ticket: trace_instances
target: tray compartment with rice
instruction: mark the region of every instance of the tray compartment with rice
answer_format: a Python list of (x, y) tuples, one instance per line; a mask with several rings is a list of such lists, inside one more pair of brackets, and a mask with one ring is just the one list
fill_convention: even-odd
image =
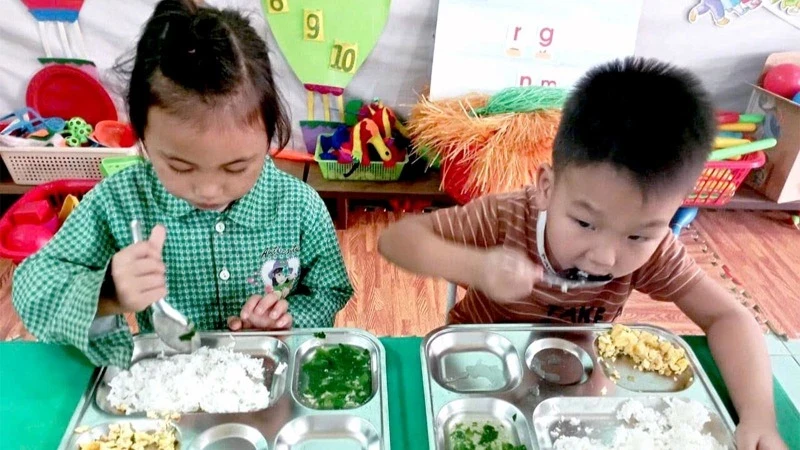
[[(626, 400), (675, 398), (703, 405), (710, 413), (714, 434), (723, 448), (731, 448), (734, 424), (698, 361), (687, 345), (677, 336), (660, 328), (644, 325), (631, 325), (630, 329), (651, 340), (649, 350), (662, 348), (666, 364), (672, 364), (675, 371), (664, 369), (659, 358), (647, 358), (660, 373), (640, 370), (643, 359), (637, 359), (638, 365), (628, 356), (618, 355), (614, 358), (602, 358), (601, 353), (610, 355), (614, 348), (607, 345), (612, 329), (610, 324), (565, 326), (510, 324), (464, 325), (445, 327), (433, 331), (424, 339), (421, 349), (423, 381), (431, 450), (456, 450), (450, 435), (441, 431), (441, 426), (459, 402), (496, 402), (519, 411), (512, 420), (513, 430), (530, 430), (529, 434), (518, 432), (519, 444), (514, 449), (537, 449), (541, 446), (543, 427), (535, 427), (537, 407), (554, 399), (562, 399), (572, 405), (585, 405), (587, 411), (597, 402), (610, 402), (615, 405)], [(599, 433), (612, 432), (619, 424), (614, 415), (615, 409), (605, 404)], [(557, 418), (567, 424), (559, 429), (565, 432), (574, 431), (568, 425), (578, 419), (565, 413)], [(487, 420), (510, 427), (501, 415)], [(460, 355), (456, 364), (446, 362), (447, 355)], [(496, 447), (476, 445), (475, 450), (492, 450)], [(452, 380), (459, 380), (460, 386), (468, 389), (454, 389)], [(475, 370), (487, 365), (493, 370)], [(492, 389), (477, 390), (475, 386)], [(581, 406), (574, 406), (575, 411), (581, 410)], [(604, 345), (600, 346), (601, 335)]]
[[(232, 339), (230, 334), (201, 334), (201, 347), (206, 347), (211, 349), (230, 348), (236, 353), (248, 355), (261, 361), (263, 384), (268, 392), (268, 398), (267, 407), (273, 404), (282, 397), (286, 389), (286, 382), (289, 357), (289, 350), (286, 344), (276, 337), (264, 336), (241, 337), (237, 335), (236, 339)], [(167, 346), (154, 334), (137, 336), (132, 357), (132, 364), (131, 369), (138, 364), (153, 362), (161, 356), (172, 357), (176, 355), (175, 350)], [(111, 391), (111, 382), (121, 372), (118, 368), (110, 367), (104, 373), (103, 379), (98, 388), (95, 399), (99, 408), (110, 414), (125, 415), (129, 412), (112, 403), (109, 398)], [(190, 382), (195, 380), (174, 379), (170, 381), (179, 386), (184, 382)], [(182, 414), (190, 414), (203, 413), (203, 410), (189, 411), (177, 410)], [(142, 411), (134, 411), (135, 414), (144, 415)], [(281, 366), (286, 366), (281, 370), (276, 370)]]
[(676, 399), (672, 397), (649, 396), (632, 399), (619, 397), (569, 398), (551, 398), (539, 404), (533, 414), (533, 420), (539, 450), (581, 448), (582, 444), (600, 449), (604, 446), (616, 448), (639, 448), (656, 442), (641, 443), (636, 440), (643, 438), (640, 430), (656, 428), (666, 432), (658, 432), (655, 440), (671, 447), (698, 448), (710, 437), (719, 444), (719, 448), (734, 448), (732, 436), (722, 418), (698, 401)]
[[(267, 407), (250, 411), (217, 413), (194, 411), (182, 414), (171, 422), (180, 436), (179, 448), (197, 450), (232, 448), (271, 450), (281, 442), (285, 444), (282, 448), (301, 448), (316, 445), (329, 449), (362, 448), (370, 450), (390, 449), (385, 351), (379, 340), (367, 332), (353, 329), (312, 330), (279, 332), (200, 332), (202, 350), (211, 349), (250, 355), (248, 374), (256, 370), (252, 364), (260, 364), (263, 386), (268, 390)], [(292, 391), (292, 386), (298, 386), (299, 368), (311, 349), (338, 346), (341, 342), (356, 345), (369, 351), (370, 392), (363, 404), (344, 411), (314, 410), (301, 403)], [(124, 416), (112, 400), (116, 397), (110, 392), (115, 379), (122, 371), (117, 368), (98, 368), (76, 410), (59, 448), (77, 450), (79, 441), (97, 426), (142, 422), (155, 423), (164, 422), (145, 418), (149, 415), (136, 411)], [(153, 334), (134, 336), (133, 365), (150, 362), (162, 355), (168, 358), (174, 355)], [(233, 370), (241, 376), (241, 368), (228, 367), (220, 370)], [(230, 405), (220, 399), (220, 405)], [(169, 361), (183, 361), (181, 357)]]

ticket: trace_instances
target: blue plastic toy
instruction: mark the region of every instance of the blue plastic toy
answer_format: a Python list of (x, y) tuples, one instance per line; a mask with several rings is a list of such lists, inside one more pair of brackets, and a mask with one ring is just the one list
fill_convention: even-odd
[(338, 159), (337, 155), (333, 154), (332, 150), (339, 150), (343, 144), (349, 141), (350, 137), (350, 133), (346, 125), (340, 125), (333, 133), (328, 135), (324, 134), (320, 135), (319, 139), (321, 150), (320, 158), (324, 160), (336, 160)]
[(28, 135), (42, 129), (47, 129), (49, 134), (61, 132), (64, 128), (66, 123), (63, 119), (55, 117), (45, 119), (35, 110), (31, 108), (21, 108), (0, 118), (0, 123), (10, 119), (14, 119), (0, 134), (5, 135), (11, 135), (14, 133), (20, 133), (24, 135)]
[(670, 226), (673, 232), (676, 236), (680, 235), (682, 229), (689, 225), (696, 217), (698, 213), (699, 209), (690, 207), (683, 207), (678, 209), (678, 210), (671, 220)]

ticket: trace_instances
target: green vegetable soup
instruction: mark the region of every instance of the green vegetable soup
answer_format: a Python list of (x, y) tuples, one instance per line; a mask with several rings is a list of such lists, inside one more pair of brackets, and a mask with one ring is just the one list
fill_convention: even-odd
[(362, 405), (369, 400), (373, 392), (371, 362), (369, 350), (359, 347), (345, 344), (331, 345), (317, 348), (312, 358), (303, 364), (301, 368), (301, 384), (300, 393), (307, 405), (315, 409), (334, 410), (354, 408)]

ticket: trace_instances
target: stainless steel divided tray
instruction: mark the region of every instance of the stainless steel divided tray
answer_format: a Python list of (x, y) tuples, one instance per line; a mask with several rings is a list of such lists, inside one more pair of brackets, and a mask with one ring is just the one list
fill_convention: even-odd
[[(202, 346), (214, 348), (232, 346), (233, 350), (263, 359), (264, 381), (270, 393), (268, 408), (253, 412), (216, 414), (201, 412), (183, 414), (175, 423), (181, 449), (201, 450), (224, 449), (284, 450), (313, 449), (338, 450), (390, 450), (390, 441), (386, 376), (386, 360), (384, 347), (378, 339), (365, 331), (339, 328), (296, 330), (286, 332), (200, 333)], [(340, 344), (355, 346), (368, 351), (371, 367), (372, 391), (361, 405), (346, 409), (317, 409), (300, 394), (304, 380), (302, 365), (312, 359), (318, 349), (334, 347)], [(116, 368), (99, 368), (95, 372), (84, 395), (79, 403), (59, 448), (72, 450), (105, 434), (111, 424), (130, 423), (135, 431), (150, 431), (156, 429), (161, 422), (146, 417), (144, 413), (125, 415), (109, 404), (107, 397), (110, 390), (108, 383), (120, 370)], [(134, 336), (133, 363), (175, 353), (163, 345), (154, 334)]]
[(610, 324), (578, 326), (506, 325), (499, 324), (450, 326), (434, 330), (424, 340), (421, 347), (423, 380), (430, 449), (451, 450), (467, 429), (470, 436), (479, 436), (475, 432), (488, 423), (504, 442), (531, 450), (553, 448), (555, 436), (589, 437), (604, 442), (621, 423), (616, 414), (621, 404), (632, 397), (658, 411), (671, 398), (699, 401), (708, 411), (710, 418), (703, 431), (715, 437), (719, 442), (732, 448), (734, 424), (690, 347), (679, 337), (661, 328), (644, 325), (630, 325), (632, 329), (647, 331), (684, 349), (690, 366), (677, 378), (637, 370), (629, 357), (619, 357), (614, 362), (598, 359), (597, 337), (612, 328)]

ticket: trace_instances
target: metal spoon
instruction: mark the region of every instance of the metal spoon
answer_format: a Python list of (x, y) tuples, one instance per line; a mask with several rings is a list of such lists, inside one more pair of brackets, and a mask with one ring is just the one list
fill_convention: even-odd
[[(200, 339), (196, 332), (195, 326), (184, 315), (174, 308), (162, 298), (151, 305), (151, 312), (152, 322), (156, 333), (163, 342), (168, 346), (182, 353), (190, 353), (200, 347)], [(137, 220), (133, 220), (130, 225), (134, 244), (135, 243), (142, 241), (141, 223)]]
[(552, 286), (556, 286), (560, 288), (562, 292), (566, 292), (570, 289), (598, 286), (605, 284), (611, 280), (613, 276), (601, 276), (589, 275), (575, 269), (568, 269), (555, 274), (544, 272), (542, 279), (543, 282)]
[(583, 286), (587, 284), (587, 281), (583, 280), (571, 280), (565, 279), (555, 275), (545, 272), (542, 276), (542, 281), (550, 286), (559, 287), (562, 292), (566, 292), (570, 289), (578, 288)]

